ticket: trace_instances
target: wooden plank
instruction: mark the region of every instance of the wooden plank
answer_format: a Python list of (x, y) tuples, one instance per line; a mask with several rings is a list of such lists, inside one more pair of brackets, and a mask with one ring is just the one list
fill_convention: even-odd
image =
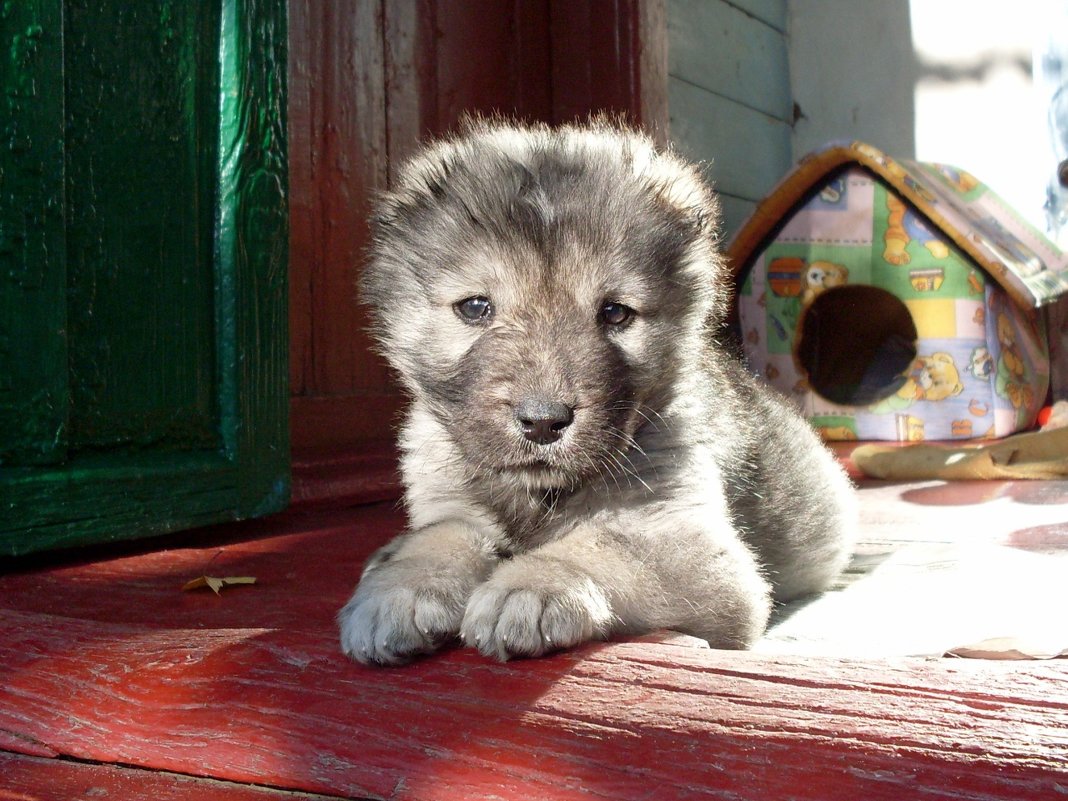
[(550, 46), (551, 24), (551, 2), (547, 0), (515, 0), (513, 29), (515, 58), (515, 104), (520, 117), (529, 121), (552, 121), (554, 87), (547, 77), (551, 75), (553, 53)]
[[(297, 510), (270, 517), (176, 534), (152, 543), (128, 543), (66, 553), (66, 561), (57, 563), (55, 554), (0, 561), (0, 608), (154, 628), (255, 627), (313, 631), (316, 637), (334, 639), (333, 616), (352, 592), (367, 556), (404, 528), (403, 514), (392, 501), (372, 506), (313, 512)], [(252, 576), (258, 580), (254, 586), (234, 588), (217, 597), (211, 591), (182, 592), (181, 587), (188, 581), (205, 575)]]
[(550, 3), (545, 0), (518, 0), (511, 2), (435, 3), (434, 21), (435, 45), (434, 118), (423, 116), (432, 133), (438, 134), (453, 130), (465, 113), (496, 113), (533, 120), (549, 120), (552, 110), (549, 77), (550, 53), (549, 31)]
[(99, 448), (128, 443), (141, 447), (162, 443), (183, 449), (219, 446), (215, 416), (214, 221), (217, 126), (219, 19), (214, 5), (180, 4), (163, 13), (149, 6), (108, 0), (89, 4), (66, 4), (63, 17), (66, 138), (67, 257), (72, 448)]
[(56, 799), (95, 798), (165, 801), (201, 801), (206, 798), (219, 801), (318, 801), (337, 797), (264, 788), (155, 771), (147, 771), (104, 765), (40, 758), (0, 752), (0, 797), (12, 801), (52, 801)]
[(283, 0), (248, 0), (241, 4), (224, 4), (221, 15), (219, 57), (219, 157), (217, 167), (217, 218), (215, 222), (217, 363), (219, 372), (218, 414), (224, 452), (237, 468), (238, 494), (234, 517), (257, 516), (284, 508), (289, 494), (288, 355), (287, 263), (289, 242), (286, 125), (287, 3)]
[(389, 183), (396, 181), (397, 169), (417, 150), (420, 140), (437, 127), (438, 104), (437, 71), (438, 37), (435, 31), (436, 0), (383, 0), (384, 51), (385, 55), (387, 139)]
[[(136, 545), (98, 549), (90, 563), (71, 563), (50, 569), (31, 569), (35, 560), (10, 561), (4, 565), (7, 574), (0, 583), (3, 608), (107, 622), (120, 621), (143, 628), (252, 627), (312, 630), (318, 636), (333, 639), (333, 616), (354, 588), (365, 558), (404, 525), (393, 503), (386, 503), (359, 511), (341, 510), (327, 515), (300, 512), (164, 538), (156, 551), (140, 553)], [(190, 580), (203, 575), (239, 575), (256, 577), (256, 585), (231, 589), (218, 596), (209, 591), (183, 592), (180, 588)], [(297, 553), (303, 566), (294, 569)]]
[(694, 85), (784, 121), (790, 120), (792, 108), (786, 42), (783, 34), (728, 4), (703, 0), (670, 0), (667, 22), (671, 44), (669, 62), (670, 74)]
[(399, 499), (403, 491), (400, 475), (396, 446), (390, 439), (376, 442), (367, 442), (357, 451), (307, 452), (294, 455), (293, 471), (294, 475), (291, 508), (338, 508)]
[(357, 271), (369, 238), (368, 220), (371, 194), (386, 187), (387, 161), (385, 74), (380, 2), (314, 3), (317, 31), (302, 43), (316, 67), (313, 83), (316, 103), (314, 125), (315, 150), (311, 153), (312, 170), (302, 190), (316, 195), (315, 215), (303, 224), (314, 229), (312, 263), (312, 378), (305, 394), (348, 396), (387, 386), (386, 369), (371, 347), (366, 310), (358, 304), (356, 289)]
[[(409, 84), (410, 75), (395, 74), (395, 62), (387, 59), (386, 30), (396, 38), (397, 10), (415, 13), (408, 3), (391, 2), (291, 3), (290, 67), (291, 94), (289, 130), (291, 135), (290, 356), (292, 443), (297, 450), (320, 447), (327, 439), (354, 445), (381, 434), (367, 431), (380, 423), (374, 411), (383, 405), (396, 407), (398, 392), (389, 380), (387, 367), (371, 346), (366, 309), (358, 303), (356, 283), (367, 242), (371, 195), (387, 185), (388, 155), (402, 152), (401, 141), (417, 139), (418, 125), (408, 135), (389, 128), (392, 106), (387, 104), (386, 87), (399, 94), (417, 90)], [(377, 404), (365, 415), (349, 414), (331, 421), (319, 413), (326, 406), (356, 407), (369, 399)]]
[(315, 94), (317, 71), (311, 44), (319, 33), (314, 21), (313, 5), (307, 1), (293, 0), (289, 4), (288, 113), (289, 195), (290, 237), (288, 262), (289, 310), (289, 384), (291, 396), (307, 394), (311, 385), (313, 366), (312, 353), (312, 276), (316, 253), (316, 227), (313, 222), (318, 214), (318, 199), (312, 179), (318, 152), (318, 141), (313, 120), (318, 104)]
[[(350, 591), (365, 556), (404, 525), (400, 510), (381, 505), (312, 516), (291, 514), (198, 532), (164, 550), (106, 554), (81, 563), (0, 563), (0, 750), (125, 764), (313, 792), (380, 798), (645, 798), (653, 786), (659, 798), (1061, 798), (1068, 774), (1068, 663), (998, 663), (953, 660), (804, 658), (681, 648), (651, 639), (594, 646), (550, 658), (502, 665), (456, 650), (398, 670), (369, 670), (348, 662), (337, 653), (333, 615)], [(1063, 482), (989, 482), (943, 486), (871, 484), (862, 488), (865, 539), (935, 537), (946, 525), (967, 526), (969, 520), (989, 520), (997, 498), (996, 530), (982, 536), (1034, 548), (1030, 526), (1054, 519), (1065, 500)], [(203, 574), (258, 576), (256, 586), (183, 594), (182, 581)]]
[(725, 0), (730, 4), (770, 26), (780, 32), (785, 33), (787, 28), (787, 0)]
[(0, 469), (0, 554), (15, 555), (98, 542), (111, 542), (160, 534), (191, 526), (202, 525), (241, 517), (237, 472), (233, 464), (218, 454), (178, 453), (132, 455), (120, 462), (108, 456), (79, 457), (56, 469), (16, 468)]
[(564, 122), (584, 119), (594, 110), (619, 113), (636, 122), (641, 111), (639, 43), (641, 18), (635, 0), (624, 0), (614, 3), (598, 3), (593, 0), (550, 0), (552, 58), (553, 122)]
[(0, 149), (0, 464), (55, 464), (65, 456), (68, 438), (67, 309), (64, 299), (67, 284), (64, 203), (64, 125), (62, 3), (58, 0), (37, 0), (10, 5), (0, 16), (0, 89), (3, 93), (4, 144)]
[(659, 798), (791, 797), (800, 799), (999, 798), (1057, 799), (1068, 778), (1068, 672), (1063, 665), (1011, 665), (981, 662), (807, 660), (639, 643), (595, 645), (545, 660), (497, 664), (464, 649), (398, 670), (374, 670), (347, 663), (337, 652), (333, 638), (269, 629), (158, 630), (7, 611), (0, 615), (0, 663), (6, 666), (0, 701), (0, 726), (79, 759), (113, 762), (307, 791), (377, 798), (639, 798), (655, 786)]
[(699, 161), (709, 162), (707, 173), (719, 191), (749, 200), (760, 200), (790, 168), (790, 127), (783, 122), (719, 96), (676, 78), (669, 81), (672, 138), (687, 157)]
[(401, 411), (406, 405), (406, 400), (392, 382), (385, 379), (380, 391), (341, 396), (321, 396), (315, 395), (292, 397), (290, 403), (293, 452), (354, 450), (358, 452), (384, 437), (394, 436), (401, 419)]
[(671, 48), (668, 30), (667, 0), (647, 0), (639, 4), (639, 37), (638, 42), (640, 111), (638, 120), (660, 145), (666, 145), (670, 140), (670, 118), (668, 96), (669, 55)]

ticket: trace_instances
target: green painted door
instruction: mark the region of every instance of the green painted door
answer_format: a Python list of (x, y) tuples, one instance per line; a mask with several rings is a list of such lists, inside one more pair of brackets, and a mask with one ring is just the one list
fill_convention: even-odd
[(285, 131), (286, 0), (151, 0), (20, 0), (0, 3), (0, 398), (0, 552), (9, 554), (136, 537), (276, 511), (288, 498), (286, 254), (288, 245)]

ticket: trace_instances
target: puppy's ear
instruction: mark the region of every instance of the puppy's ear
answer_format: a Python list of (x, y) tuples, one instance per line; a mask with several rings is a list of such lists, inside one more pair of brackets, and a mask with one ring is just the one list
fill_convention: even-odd
[(657, 149), (636, 160), (635, 168), (648, 182), (657, 199), (671, 208), (683, 218), (696, 234), (714, 243), (718, 243), (719, 235), (720, 211), (717, 199), (697, 166), (684, 161), (669, 149), (663, 150)]
[(411, 222), (418, 212), (438, 202), (446, 196), (448, 179), (451, 171), (451, 165), (445, 160), (432, 162), (424, 159), (420, 164), (412, 163), (403, 175), (398, 187), (393, 190), (380, 193), (376, 196), (369, 220), (373, 230), (390, 229), (405, 222)]

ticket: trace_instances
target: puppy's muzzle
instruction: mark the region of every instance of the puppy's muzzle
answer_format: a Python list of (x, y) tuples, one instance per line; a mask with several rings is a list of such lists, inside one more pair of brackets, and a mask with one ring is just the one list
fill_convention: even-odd
[(538, 398), (528, 398), (520, 402), (514, 409), (515, 418), (524, 437), (529, 441), (538, 445), (549, 445), (559, 440), (574, 420), (574, 409), (563, 402)]

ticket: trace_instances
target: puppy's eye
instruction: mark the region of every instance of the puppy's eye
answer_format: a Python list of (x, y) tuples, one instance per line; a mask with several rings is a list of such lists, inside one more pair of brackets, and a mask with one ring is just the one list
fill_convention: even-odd
[(602, 323), (608, 326), (617, 327), (625, 325), (631, 321), (637, 312), (627, 306), (616, 302), (605, 302), (601, 308), (599, 316)]
[(484, 323), (489, 321), (493, 314), (493, 307), (490, 300), (483, 296), (474, 296), (457, 302), (453, 305), (456, 312), (466, 323)]

